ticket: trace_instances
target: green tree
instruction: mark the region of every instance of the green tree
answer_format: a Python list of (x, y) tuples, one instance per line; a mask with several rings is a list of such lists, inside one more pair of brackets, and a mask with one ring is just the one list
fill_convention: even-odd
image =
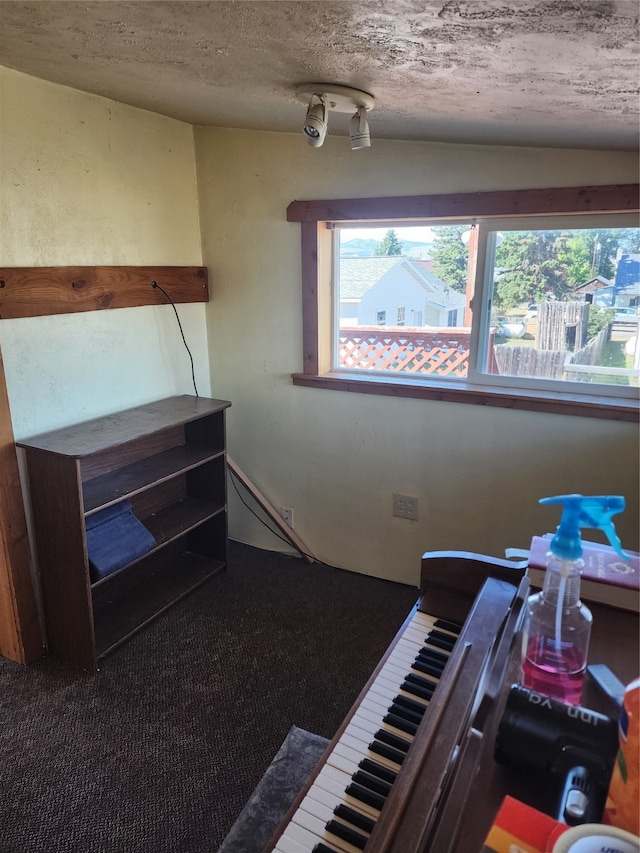
[(598, 335), (600, 332), (608, 323), (613, 321), (615, 310), (611, 308), (600, 308), (592, 304), (590, 308), (587, 329), (587, 340), (590, 340)]
[(619, 241), (619, 246), (621, 249), (623, 254), (636, 254), (640, 253), (640, 229), (635, 228), (618, 229)]
[(506, 309), (514, 307), (523, 302), (536, 303), (549, 298), (561, 299), (568, 290), (567, 279), (567, 263), (561, 256), (565, 250), (566, 236), (557, 232), (543, 231), (535, 232), (506, 232), (496, 251), (496, 282), (494, 290), (494, 301), (499, 308)]
[(389, 229), (386, 233), (382, 241), (375, 251), (376, 256), (399, 256), (403, 254), (402, 242), (398, 238), (394, 229)]
[(468, 245), (462, 242), (462, 234), (469, 229), (468, 225), (455, 226), (437, 226), (433, 228), (434, 236), (434, 245), (430, 253), (433, 264), (433, 270), (436, 275), (455, 290), (461, 293), (467, 293)]
[(615, 271), (615, 256), (622, 237), (620, 231), (608, 229), (593, 229), (568, 232), (563, 242), (559, 241), (558, 254), (558, 259), (566, 265), (566, 276), (568, 287), (573, 288), (589, 281), (597, 276), (601, 276), (607, 279), (612, 279)]

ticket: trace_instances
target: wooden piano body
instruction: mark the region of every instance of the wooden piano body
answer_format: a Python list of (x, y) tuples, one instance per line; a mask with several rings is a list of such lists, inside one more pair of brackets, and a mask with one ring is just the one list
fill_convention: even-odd
[[(318, 776), (341, 740), (354, 715), (371, 691), (417, 611), (433, 617), (464, 624), (402, 765), (364, 846), (365, 853), (478, 853), (504, 796), (510, 794), (544, 811), (551, 809), (545, 788), (527, 776), (496, 764), (493, 758), (495, 739), (510, 685), (517, 681), (522, 617), (529, 590), (524, 568), (508, 561), (465, 552), (433, 552), (423, 555), (420, 597), (319, 762), (318, 766), (264, 851), (312, 853), (315, 846), (310, 839), (288, 840), (302, 804), (306, 808)], [(594, 616), (589, 662), (608, 664), (624, 684), (638, 676), (639, 621), (636, 613), (589, 605)], [(587, 683), (582, 704), (609, 714), (614, 709)], [(325, 849), (334, 850), (330, 840)], [(341, 849), (352, 852), (347, 843)]]

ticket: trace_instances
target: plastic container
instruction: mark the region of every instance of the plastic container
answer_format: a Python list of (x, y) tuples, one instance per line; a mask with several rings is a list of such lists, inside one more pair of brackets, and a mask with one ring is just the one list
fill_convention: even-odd
[(636, 835), (640, 835), (640, 679), (635, 679), (625, 690), (619, 728), (619, 750), (612, 776), (604, 816), (605, 823), (625, 830)]
[[(561, 561), (550, 552), (542, 591), (530, 596), (523, 643), (522, 672), (522, 685), (528, 689), (545, 694), (568, 704), (579, 705), (581, 701), (592, 622), (592, 612), (579, 600), (582, 560), (571, 561), (566, 575), (561, 574)], [(560, 621), (558, 625), (558, 606), (560, 602)]]
[(521, 663), (521, 682), (524, 687), (549, 696), (568, 704), (579, 705), (581, 701), (592, 622), (591, 611), (580, 601), (580, 577), (583, 566), (580, 528), (596, 528), (604, 531), (617, 552), (624, 557), (611, 517), (625, 508), (624, 498), (619, 496), (604, 496), (586, 497), (576, 494), (541, 499), (540, 504), (560, 504), (564, 506), (561, 521), (551, 542), (547, 558), (543, 589), (529, 598), (525, 619)]

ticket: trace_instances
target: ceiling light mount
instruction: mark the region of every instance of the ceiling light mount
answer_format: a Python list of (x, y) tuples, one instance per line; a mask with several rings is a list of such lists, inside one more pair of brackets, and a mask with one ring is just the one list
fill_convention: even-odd
[(328, 109), (340, 112), (352, 112), (359, 107), (363, 107), (368, 111), (374, 108), (375, 98), (370, 94), (361, 90), (341, 85), (319, 82), (299, 84), (294, 91), (299, 100), (308, 103), (314, 95), (320, 97), (324, 96)]

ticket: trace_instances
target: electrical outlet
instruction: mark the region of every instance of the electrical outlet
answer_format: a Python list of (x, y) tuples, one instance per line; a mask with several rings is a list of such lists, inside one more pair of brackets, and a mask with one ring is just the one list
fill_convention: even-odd
[(418, 506), (419, 502), (418, 497), (407, 495), (393, 493), (393, 515), (399, 517), (414, 520), (418, 520)]
[(292, 529), (294, 528), (294, 512), (293, 508), (281, 507), (281, 515), (286, 524)]

